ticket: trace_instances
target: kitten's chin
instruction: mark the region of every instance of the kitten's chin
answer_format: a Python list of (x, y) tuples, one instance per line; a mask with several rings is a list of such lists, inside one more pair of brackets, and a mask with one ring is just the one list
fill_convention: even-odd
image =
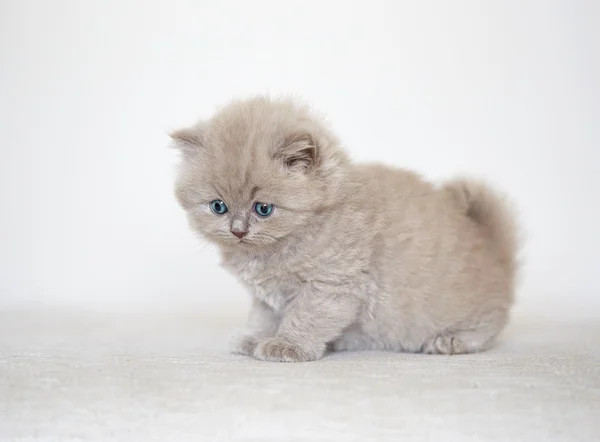
[(270, 246), (267, 244), (263, 244), (260, 242), (253, 241), (250, 239), (233, 239), (213, 238), (209, 238), (209, 241), (221, 248), (231, 251), (241, 250), (248, 251), (261, 249)]
[(232, 244), (232, 247), (244, 250), (255, 250), (267, 248), (274, 246), (274, 242), (270, 242), (266, 243), (262, 241), (254, 241), (250, 239), (243, 239)]
[(279, 238), (262, 234), (255, 235), (251, 234), (240, 239), (234, 237), (234, 236), (215, 234), (214, 233), (198, 230), (196, 231), (203, 240), (223, 249), (230, 251), (250, 251), (275, 250), (284, 238)]
[(244, 240), (232, 241), (226, 241), (219, 244), (223, 249), (227, 249), (231, 252), (256, 253), (271, 252), (276, 251), (278, 242), (276, 241), (264, 241), (248, 239), (242, 239)]

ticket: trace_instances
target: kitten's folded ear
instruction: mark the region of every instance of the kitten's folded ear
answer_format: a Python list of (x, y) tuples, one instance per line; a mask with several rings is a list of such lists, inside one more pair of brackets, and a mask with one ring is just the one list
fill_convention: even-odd
[(203, 147), (205, 142), (203, 132), (204, 123), (200, 123), (195, 126), (188, 128), (179, 129), (172, 132), (170, 134), (172, 141), (171, 147), (178, 149), (187, 154), (195, 152)]
[(298, 133), (288, 136), (278, 149), (274, 152), (274, 157), (282, 161), (284, 166), (291, 171), (308, 172), (318, 165), (319, 159), (319, 150), (317, 144), (312, 136), (307, 133)]

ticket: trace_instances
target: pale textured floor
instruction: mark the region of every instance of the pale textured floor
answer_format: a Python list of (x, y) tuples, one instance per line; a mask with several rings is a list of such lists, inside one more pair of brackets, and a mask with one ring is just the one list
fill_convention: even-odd
[(498, 348), (484, 354), (450, 357), (379, 353), (337, 354), (312, 364), (272, 364), (226, 354), (226, 342), (239, 318), (216, 319), (200, 314), (134, 314), (0, 312), (0, 441), (60, 441), (83, 440), (106, 441), (415, 441), (600, 441), (600, 322), (596, 320), (562, 321), (516, 316)]

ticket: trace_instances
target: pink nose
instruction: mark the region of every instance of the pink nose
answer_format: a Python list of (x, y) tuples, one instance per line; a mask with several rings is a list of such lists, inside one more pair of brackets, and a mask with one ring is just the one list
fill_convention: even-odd
[(232, 229), (231, 233), (236, 236), (236, 237), (240, 239), (247, 235), (248, 232), (244, 231), (233, 231)]

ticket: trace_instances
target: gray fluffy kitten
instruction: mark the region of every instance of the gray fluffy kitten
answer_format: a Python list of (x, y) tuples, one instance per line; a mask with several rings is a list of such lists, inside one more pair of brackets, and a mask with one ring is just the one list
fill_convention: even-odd
[(247, 332), (235, 344), (234, 351), (264, 360), (292, 362), (318, 360), (327, 350), (383, 350), (451, 354), (482, 351), (490, 347), (507, 322), (515, 285), (517, 241), (514, 219), (503, 200), (482, 183), (458, 179), (437, 188), (413, 172), (377, 165), (356, 164), (351, 162), (331, 131), (307, 109), (289, 100), (253, 99), (230, 104), (209, 120), (173, 133), (174, 146), (184, 152), (176, 193), (193, 229), (221, 249), (224, 265), (248, 287), (253, 299)]

